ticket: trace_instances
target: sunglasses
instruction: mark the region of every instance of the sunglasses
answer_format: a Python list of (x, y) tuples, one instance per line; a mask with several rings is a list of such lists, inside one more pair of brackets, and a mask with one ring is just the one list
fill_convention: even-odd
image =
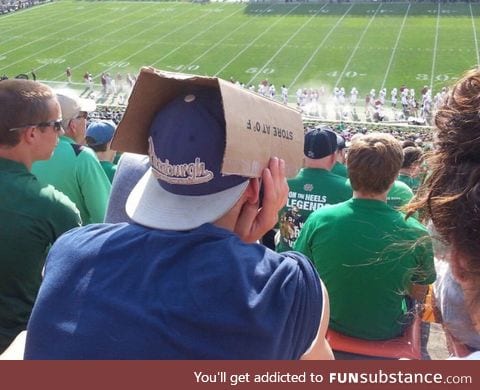
[(49, 127), (53, 127), (56, 132), (58, 132), (62, 131), (62, 119), (56, 119), (58, 120), (54, 120), (45, 122), (41, 122), (37, 124), (31, 124), (13, 128), (8, 129), (9, 132), (21, 130), (25, 128), (32, 127), (37, 127), (42, 128)]

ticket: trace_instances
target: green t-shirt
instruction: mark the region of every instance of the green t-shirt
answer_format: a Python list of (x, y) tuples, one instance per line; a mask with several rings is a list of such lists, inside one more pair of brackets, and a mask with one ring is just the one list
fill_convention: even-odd
[(337, 175), (341, 176), (345, 178), (348, 178), (348, 171), (346, 165), (336, 162), (331, 171), (333, 173)]
[(400, 174), (399, 175), (397, 180), (402, 182), (406, 184), (413, 192), (414, 193), (416, 193), (421, 184), (421, 179), (418, 177), (415, 178), (408, 175)]
[(117, 166), (117, 165), (109, 161), (100, 161), (100, 163), (102, 167), (110, 182), (111, 184), (113, 181), (113, 179), (116, 172)]
[(324, 169), (308, 168), (303, 168), (295, 178), (288, 181), (289, 189), (287, 204), (279, 213), (279, 220), (280, 240), (275, 249), (279, 252), (287, 251), (292, 249), (302, 227), (310, 214), (314, 211), (327, 205), (339, 203), (351, 198), (352, 194), (351, 187), (346, 183), (346, 179), (340, 176), (334, 174)]
[(330, 297), (330, 327), (335, 330), (354, 337), (366, 339), (389, 339), (400, 335), (405, 321), (405, 307), (404, 298), (411, 284), (431, 284), (435, 279), (432, 245), (426, 230), (416, 219), (404, 220), (404, 215), (388, 206), (383, 201), (362, 199), (352, 199), (345, 202), (319, 210), (313, 213), (305, 224), (295, 245), (295, 249), (310, 257), (326, 286)]
[(68, 230), (81, 225), (80, 215), (74, 204), (64, 195), (56, 190), (50, 185), (43, 185), (27, 169), (23, 164), (9, 160), (0, 158), (0, 246), (1, 250), (0, 261), (0, 353), (8, 346), (19, 332), (25, 329), (35, 299), (41, 282), (41, 273), (48, 249), (59, 236)]
[(390, 190), (387, 195), (387, 204), (393, 208), (398, 209), (403, 206), (407, 204), (414, 196), (413, 192), (409, 186), (399, 180), (395, 180), (394, 184)]
[(70, 198), (75, 204), (80, 212), (82, 219), (84, 225), (91, 223), (103, 223), (111, 188), (111, 184), (100, 164), (96, 155), (93, 150), (85, 146), (76, 144), (68, 137), (62, 136), (50, 160), (33, 163), (32, 172), (42, 182), (50, 184)]

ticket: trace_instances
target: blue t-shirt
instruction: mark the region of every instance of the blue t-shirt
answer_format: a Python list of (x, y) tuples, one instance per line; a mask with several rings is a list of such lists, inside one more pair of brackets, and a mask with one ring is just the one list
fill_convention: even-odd
[(297, 252), (276, 253), (261, 245), (244, 243), (232, 232), (207, 224), (193, 230), (183, 232), (155, 230), (135, 224), (97, 224), (73, 230), (61, 237), (51, 249), (47, 261), (44, 279), (29, 323), (25, 359), (298, 359), (312, 343), (318, 330), (322, 308), (322, 292), (318, 275), (308, 259)]

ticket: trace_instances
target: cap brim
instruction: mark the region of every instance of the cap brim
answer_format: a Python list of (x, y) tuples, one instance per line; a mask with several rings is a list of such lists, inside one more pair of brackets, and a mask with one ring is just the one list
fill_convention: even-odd
[(92, 112), (96, 110), (96, 104), (94, 100), (90, 99), (78, 98), (80, 109), (80, 111), (88, 112)]
[(126, 204), (126, 213), (134, 222), (151, 228), (171, 230), (188, 230), (193, 229), (205, 223), (213, 222), (222, 216), (234, 206), (247, 187), (249, 180), (231, 188), (214, 194), (199, 196), (192, 196), (176, 195), (166, 191), (160, 186), (150, 168), (140, 180), (129, 195)]

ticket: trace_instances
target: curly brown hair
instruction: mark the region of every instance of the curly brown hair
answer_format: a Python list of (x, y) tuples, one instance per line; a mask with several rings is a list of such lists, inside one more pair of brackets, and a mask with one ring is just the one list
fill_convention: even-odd
[[(409, 215), (417, 211), (422, 211), (427, 219), (432, 221), (441, 239), (452, 247), (457, 256), (452, 256), (452, 267), (459, 269), (467, 285), (473, 286), (469, 291), (465, 291), (465, 297), (471, 313), (479, 313), (476, 317), (480, 317), (480, 241), (480, 69), (474, 69), (467, 72), (455, 84), (435, 115), (436, 135), (436, 147), (428, 159), (430, 173), (414, 199), (407, 207)], [(480, 318), (476, 318), (477, 327), (480, 327)]]

